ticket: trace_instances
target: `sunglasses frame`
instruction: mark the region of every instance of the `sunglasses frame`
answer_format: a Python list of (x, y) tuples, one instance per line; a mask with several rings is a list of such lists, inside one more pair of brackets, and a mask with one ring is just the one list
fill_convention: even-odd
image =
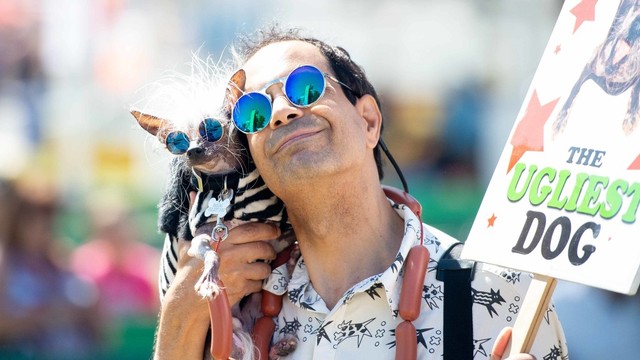
[[(286, 75), (268, 82), (260, 90), (247, 92), (243, 91), (243, 95), (238, 98), (233, 105), (231, 118), (235, 127), (241, 132), (247, 134), (254, 134), (259, 132), (268, 126), (272, 119), (273, 105), (273, 98), (266, 91), (267, 89), (276, 84), (280, 84), (286, 99), (293, 106), (299, 108), (309, 108), (320, 100), (326, 92), (327, 84), (326, 78), (328, 78), (339, 84), (352, 92), (354, 91), (347, 85), (328, 73), (324, 72), (315, 66), (307, 64), (308, 65), (300, 65), (295, 68)], [(287, 82), (292, 74), (302, 68), (309, 68), (316, 71), (323, 76), (323, 85), (321, 93), (316, 100), (306, 105), (295, 104), (289, 97), (286, 91)], [(267, 99), (270, 107), (270, 114), (269, 119), (264, 127), (256, 131), (250, 132), (245, 131), (237, 125), (233, 114), (235, 111), (238, 103), (244, 96), (255, 96), (256, 94)]]
[[(200, 138), (207, 142), (211, 143), (215, 143), (221, 140), (224, 135), (224, 128), (223, 123), (219, 120), (211, 117), (207, 117), (202, 120), (198, 125), (198, 133), (200, 134)], [(216, 122), (220, 125), (221, 133), (219, 138), (213, 141), (209, 141), (206, 136), (206, 130), (204, 137), (200, 130), (204, 123), (205, 129), (206, 129), (205, 121), (212, 120)], [(190, 143), (191, 139), (188, 134), (179, 130), (175, 130), (177, 131), (172, 131), (168, 133), (166, 137), (164, 142), (166, 147), (172, 154), (176, 155), (180, 155), (184, 154), (188, 151), (188, 147), (186, 150), (178, 152), (172, 151), (168, 143), (170, 138), (183, 134), (187, 141)]]

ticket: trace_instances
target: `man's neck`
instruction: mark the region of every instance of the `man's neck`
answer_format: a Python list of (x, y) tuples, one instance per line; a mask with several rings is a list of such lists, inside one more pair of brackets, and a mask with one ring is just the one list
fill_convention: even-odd
[(378, 182), (350, 190), (345, 190), (344, 184), (333, 183), (325, 188), (314, 188), (312, 196), (299, 203), (286, 203), (305, 262), (314, 288), (331, 309), (346, 291), (361, 280), (380, 273), (390, 266), (394, 259), (402, 241), (403, 229), (403, 221), (389, 204)]

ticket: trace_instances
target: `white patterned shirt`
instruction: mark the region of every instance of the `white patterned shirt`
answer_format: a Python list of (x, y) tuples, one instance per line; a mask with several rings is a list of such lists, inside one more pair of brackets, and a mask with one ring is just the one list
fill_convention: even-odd
[[(420, 222), (406, 206), (391, 204), (405, 222), (403, 240), (394, 263), (384, 272), (361, 281), (346, 292), (333, 309), (328, 309), (324, 301), (313, 288), (303, 258), (299, 259), (290, 280), (284, 267), (277, 268), (263, 288), (281, 294), (285, 292), (282, 309), (277, 319), (273, 342), (287, 335), (295, 335), (298, 339), (297, 349), (284, 359), (304, 360), (309, 359), (395, 359), (395, 327), (404, 320), (398, 316), (398, 307), (405, 260), (411, 247), (420, 243)], [(531, 278), (530, 274), (506, 269), (486, 264), (478, 264), (471, 286), (473, 299), (473, 359), (488, 359), (496, 337), (505, 326), (513, 326)], [(420, 317), (412, 323), (416, 327), (418, 359), (443, 359), (443, 282), (436, 280), (437, 263), (444, 251), (457, 240), (431, 227), (424, 225), (424, 245), (429, 249), (430, 259), (424, 283)], [(568, 356), (565, 337), (552, 304), (544, 317), (531, 352), (539, 360), (567, 360)]]

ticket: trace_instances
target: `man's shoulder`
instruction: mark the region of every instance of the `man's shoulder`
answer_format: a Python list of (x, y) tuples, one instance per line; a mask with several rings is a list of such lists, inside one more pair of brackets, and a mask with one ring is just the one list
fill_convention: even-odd
[[(524, 291), (528, 287), (531, 277), (530, 273), (500, 266), (476, 261), (474, 278), (476, 283), (490, 281), (496, 282), (497, 278), (501, 279), (497, 282), (507, 286), (514, 286), (518, 288), (524, 287)], [(457, 249), (461, 250), (464, 244), (452, 236), (428, 224), (424, 224), (425, 234), (425, 243), (429, 247), (431, 258), (437, 262), (451, 248), (457, 244), (460, 244)], [(460, 258), (460, 251), (456, 251), (453, 258), (457, 260), (471, 260)]]
[(450, 235), (434, 227), (427, 224), (423, 224), (424, 232), (424, 241), (430, 252), (431, 259), (438, 261), (443, 254), (451, 247), (461, 242)]

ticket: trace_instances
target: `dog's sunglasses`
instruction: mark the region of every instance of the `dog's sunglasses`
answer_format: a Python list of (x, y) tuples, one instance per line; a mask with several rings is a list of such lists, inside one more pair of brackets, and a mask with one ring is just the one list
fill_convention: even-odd
[(256, 133), (264, 129), (269, 124), (272, 114), (272, 97), (265, 93), (267, 89), (275, 84), (282, 84), (283, 92), (290, 103), (294, 106), (301, 108), (305, 108), (312, 105), (316, 102), (324, 95), (326, 87), (326, 77), (350, 90), (349, 87), (332, 76), (311, 65), (302, 65), (290, 72), (287, 76), (273, 80), (265, 85), (260, 91), (249, 92), (242, 95), (236, 102), (232, 111), (232, 118), (235, 125), (241, 132), (248, 134)]
[[(208, 142), (215, 142), (221, 139), (223, 135), (223, 129), (222, 124), (218, 120), (211, 118), (206, 118), (199, 124), (198, 128), (201, 138)], [(186, 153), (189, 148), (191, 140), (185, 132), (179, 131), (173, 131), (168, 134), (165, 141), (166, 146), (169, 151), (174, 154), (179, 155)]]

